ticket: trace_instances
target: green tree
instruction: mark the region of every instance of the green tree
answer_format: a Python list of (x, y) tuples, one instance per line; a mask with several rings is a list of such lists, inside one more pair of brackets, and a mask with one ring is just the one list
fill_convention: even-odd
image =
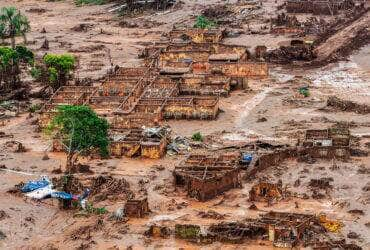
[(108, 156), (108, 146), (109, 142), (108, 137), (108, 130), (109, 126), (107, 120), (99, 117), (89, 106), (80, 106), (64, 105), (57, 108), (57, 113), (47, 128), (48, 133), (54, 134), (54, 137), (59, 139), (64, 146), (67, 152), (66, 171), (68, 173), (72, 173), (76, 171), (75, 166), (79, 156), (84, 153), (88, 153), (95, 149), (99, 149), (101, 156)]
[(19, 14), (20, 15), (19, 17), (17, 29), (17, 34), (21, 35), (23, 38), (25, 46), (26, 44), (27, 46), (27, 40), (26, 33), (30, 32), (31, 31), (31, 27), (27, 17), (23, 15)]
[(0, 34), (2, 39), (10, 38), (11, 42), (12, 48), (15, 48), (15, 37), (20, 35), (24, 37), (25, 41), (26, 42), (27, 42), (26, 37), (26, 33), (30, 31), (30, 25), (28, 20), (26, 16), (22, 15), (15, 7), (3, 7), (0, 11), (0, 30)]

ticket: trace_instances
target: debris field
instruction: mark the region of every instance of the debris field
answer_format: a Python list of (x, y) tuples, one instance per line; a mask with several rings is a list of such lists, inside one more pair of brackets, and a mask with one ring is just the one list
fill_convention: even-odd
[[(1, 47), (24, 43), (34, 54), (34, 66), (42, 63), (49, 54), (72, 55), (76, 60), (71, 74), (56, 77), (62, 84), (56, 87), (51, 69), (41, 70), (39, 79), (31, 78), (33, 67), (13, 65), (6, 74), (0, 74), (0, 241), (0, 249), (280, 249), (370, 249), (370, 2), (362, 0), (270, 0), (192, 1), (188, 0), (118, 1), (73, 1), (2, 0), (0, 8), (12, 6), (27, 16), (30, 26), (26, 37), (16, 36), (14, 41), (5, 36)], [(102, 155), (102, 140), (85, 150), (77, 148), (73, 171), (67, 169), (73, 145), (81, 145), (72, 140), (76, 128), (57, 124), (58, 134), (52, 131), (61, 114), (61, 107), (87, 107), (102, 121), (106, 121), (107, 153)], [(88, 141), (91, 130), (78, 139)], [(13, 87), (7, 83), (12, 79), (17, 83)]]

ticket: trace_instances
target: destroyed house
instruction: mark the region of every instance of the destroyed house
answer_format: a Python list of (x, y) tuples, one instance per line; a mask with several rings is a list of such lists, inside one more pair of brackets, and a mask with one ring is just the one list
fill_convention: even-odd
[(305, 136), (304, 140), (302, 144), (303, 148), (303, 153), (307, 154), (315, 158), (327, 158), (331, 159), (336, 158), (342, 158), (347, 159), (350, 155), (350, 132), (348, 128), (334, 127), (333, 128), (317, 130), (307, 130)]
[(191, 65), (192, 72), (195, 74), (206, 74), (221, 75), (230, 77), (234, 80), (244, 81), (249, 78), (256, 79), (262, 79), (268, 77), (268, 67), (266, 63), (262, 62), (246, 62), (214, 61), (199, 62), (193, 63)]
[(125, 214), (127, 217), (131, 217), (142, 218), (149, 213), (149, 207), (147, 198), (142, 198), (140, 199), (128, 200), (126, 203), (124, 208)]
[(175, 168), (174, 173), (175, 182), (176, 186), (181, 186), (185, 188), (189, 197), (195, 198), (201, 201), (205, 201), (213, 198), (224, 192), (234, 188), (241, 187), (241, 182), (239, 174), (240, 170), (236, 162), (235, 156), (218, 156), (196, 155), (190, 155), (186, 160), (181, 163)]
[(233, 86), (232, 83), (231, 78), (226, 76), (220, 75), (207, 75), (209, 74), (201, 75), (187, 74), (182, 77), (178, 80), (179, 82), (179, 90), (181, 94), (186, 95), (207, 95), (224, 96), (228, 96)]
[(261, 218), (257, 221), (262, 224), (263, 224), (268, 231), (269, 241), (273, 242), (274, 246), (279, 247), (286, 247), (290, 248), (298, 245), (305, 240), (307, 231), (314, 223), (318, 224), (316, 215), (301, 214), (293, 213), (278, 212), (270, 211), (269, 213), (261, 215)]
[(287, 0), (286, 3), (286, 9), (288, 13), (310, 13), (318, 15), (322, 14), (323, 15), (335, 15), (339, 13), (339, 11), (353, 8), (355, 5), (352, 0)]
[(125, 156), (129, 157), (140, 156), (155, 159), (161, 158), (165, 154), (165, 150), (167, 145), (167, 137), (168, 135), (164, 128), (158, 127), (157, 128), (137, 129), (118, 131), (116, 130), (111, 132), (110, 155), (117, 157)]

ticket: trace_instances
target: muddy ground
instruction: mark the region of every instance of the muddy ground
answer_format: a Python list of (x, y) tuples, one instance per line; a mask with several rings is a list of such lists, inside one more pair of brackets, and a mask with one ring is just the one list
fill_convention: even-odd
[[(110, 174), (118, 178), (124, 177), (130, 184), (130, 189), (137, 194), (147, 193), (151, 212), (145, 219), (131, 219), (127, 222), (115, 222), (108, 219), (111, 213), (124, 204), (124, 200), (98, 202), (94, 205), (107, 208), (109, 214), (98, 216), (78, 217), (75, 211), (65, 211), (58, 209), (58, 201), (37, 202), (7, 193), (15, 184), (37, 178), (41, 175), (57, 176), (50, 171), (64, 165), (65, 155), (56, 153), (48, 153), (49, 160), (43, 160), (44, 153), (50, 148), (50, 141), (38, 131), (33, 118), (24, 113), (7, 121), (0, 127), (0, 131), (13, 137), (0, 137), (0, 165), (5, 165), (6, 170), (0, 172), (0, 209), (7, 215), (0, 219), (0, 229), (7, 237), (0, 241), (0, 249), (69, 249), (90, 247), (94, 249), (125, 249), (129, 247), (136, 249), (180, 249), (273, 249), (265, 243), (255, 242), (244, 246), (218, 243), (201, 246), (174, 239), (151, 239), (143, 235), (150, 224), (162, 222), (170, 226), (179, 223), (209, 225), (220, 220), (199, 217), (198, 212), (212, 210), (225, 215), (226, 220), (242, 220), (268, 210), (310, 213), (326, 212), (330, 218), (341, 220), (345, 226), (336, 237), (342, 237), (365, 248), (370, 250), (370, 196), (369, 189), (370, 157), (353, 157), (349, 162), (337, 162), (319, 161), (311, 164), (293, 161), (285, 162), (281, 166), (258, 173), (256, 180), (243, 183), (243, 188), (232, 190), (208, 202), (199, 202), (188, 198), (173, 186), (172, 169), (185, 156), (167, 156), (161, 160), (133, 159), (128, 158), (103, 160), (83, 159), (94, 172), (93, 176)], [(236, 91), (226, 98), (221, 98), (220, 107), (222, 112), (216, 121), (168, 121), (174, 134), (189, 136), (198, 131), (215, 141), (229, 145), (261, 139), (294, 145), (306, 129), (327, 127), (337, 122), (349, 122), (351, 133), (358, 138), (358, 145), (369, 152), (365, 145), (370, 141), (370, 116), (328, 109), (325, 104), (328, 97), (334, 95), (342, 99), (370, 105), (370, 61), (369, 45), (352, 54), (349, 60), (314, 69), (306, 69), (272, 66), (269, 78), (262, 81), (249, 81), (251, 91)], [(161, 39), (160, 33), (170, 30), (173, 24), (190, 22), (207, 6), (217, 1), (185, 1), (181, 8), (152, 14), (144, 17), (146, 23), (156, 22), (151, 28), (121, 28), (118, 24), (121, 19), (109, 11), (111, 5), (75, 7), (72, 1), (49, 2), (33, 0), (14, 1), (2, 0), (0, 7), (14, 5), (26, 14), (31, 21), (32, 31), (29, 35), (30, 46), (40, 55), (47, 52), (60, 53), (70, 52), (80, 57), (80, 66), (76, 73), (77, 77), (99, 79), (111, 65), (131, 66), (140, 64), (137, 53), (148, 42)], [(257, 211), (249, 210), (248, 194), (251, 186), (256, 183), (258, 178), (276, 181), (280, 179), (294, 193), (294, 197), (268, 207), (266, 203), (256, 203)], [(226, 42), (252, 46), (263, 44), (270, 48), (275, 48), (288, 40), (289, 36), (276, 36), (269, 34), (243, 34), (236, 38), (229, 38)], [(308, 184), (311, 178), (333, 177), (333, 189), (321, 191), (326, 195), (320, 199), (312, 198)], [(249, 26), (257, 30), (261, 25), (261, 21), (273, 13), (277, 4), (273, 1), (264, 1), (264, 6)], [(28, 151), (16, 154), (4, 145), (9, 140), (21, 141)], [(306, 99), (298, 95), (298, 87), (310, 85), (310, 96)], [(47, 51), (40, 48), (46, 37), (51, 48)], [(87, 24), (85, 30), (75, 31), (71, 29), (81, 24)], [(349, 232), (356, 232), (360, 237), (356, 239), (346, 238)], [(355, 209), (362, 210), (364, 214), (354, 214), (348, 212)], [(29, 11), (36, 8), (46, 10), (37, 12)], [(77, 174), (84, 179), (87, 174)], [(300, 178), (300, 186), (294, 185)], [(44, 27), (47, 33), (41, 33)]]

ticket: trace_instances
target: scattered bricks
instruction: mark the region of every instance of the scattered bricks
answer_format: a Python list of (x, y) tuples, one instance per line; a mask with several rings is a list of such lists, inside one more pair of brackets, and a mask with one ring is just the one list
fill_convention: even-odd
[(201, 230), (200, 226), (196, 225), (184, 225), (176, 224), (175, 227), (175, 234), (176, 238), (183, 239), (191, 240), (195, 240), (199, 238), (200, 236)]
[(124, 210), (127, 217), (132, 217), (141, 218), (148, 214), (149, 213), (149, 209), (148, 202), (147, 198), (143, 198), (141, 199), (129, 200), (126, 202)]

